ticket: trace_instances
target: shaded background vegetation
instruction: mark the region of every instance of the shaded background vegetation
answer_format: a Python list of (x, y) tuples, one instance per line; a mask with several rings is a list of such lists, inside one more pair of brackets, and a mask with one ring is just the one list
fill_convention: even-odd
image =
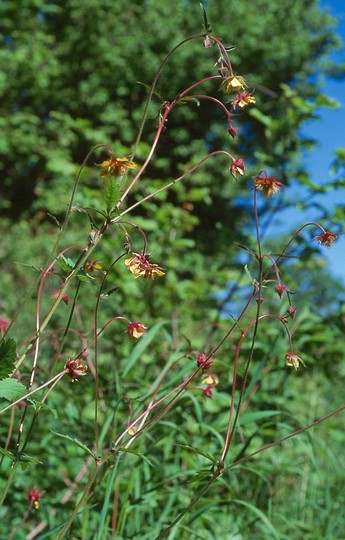
[[(311, 195), (317, 192), (301, 162), (302, 153), (314, 144), (301, 136), (300, 127), (316, 115), (318, 106), (333, 106), (332, 100), (319, 91), (320, 76), (340, 72), (329, 60), (329, 52), (339, 45), (333, 22), (312, 0), (237, 2), (212, 0), (207, 7), (215, 33), (227, 45), (236, 47), (230, 56), (236, 72), (244, 76), (256, 90), (257, 106), (238, 118), (239, 134), (235, 141), (230, 139), (222, 112), (207, 101), (175, 107), (152, 161), (129, 201), (134, 202), (174, 178), (211, 151), (222, 147), (245, 159), (248, 176), (236, 183), (228, 177), (226, 162), (220, 157), (207, 163), (185, 181), (134, 211), (131, 218), (145, 230), (154, 259), (168, 270), (164, 281), (139, 283), (117, 266), (111, 276), (116, 293), (102, 304), (100, 325), (116, 314), (154, 326), (155, 322), (166, 321), (137, 363), (125, 368), (133, 345), (124, 340), (123, 328), (107, 330), (101, 349), (101, 386), (114, 397), (110, 406), (119, 408), (119, 425), (127, 419), (128, 400), (139, 400), (168, 359), (189, 347), (206, 351), (229, 326), (229, 313), (237, 316), (250, 283), (243, 267), (247, 262), (254, 277), (257, 268), (234, 242), (254, 248), (250, 177), (265, 167), (288, 186), (299, 181)], [(0, 252), (2, 269), (0, 312), (11, 320), (25, 293), (27, 300), (11, 333), (20, 342), (34, 331), (35, 289), (31, 289), (47, 257), (67, 207), (76, 173), (87, 152), (97, 143), (109, 144), (117, 155), (129, 154), (137, 134), (149, 85), (163, 56), (183, 38), (202, 31), (199, 1), (66, 1), (23, 0), (19, 14), (16, 1), (0, 2), (1, 37), (0, 112), (1, 237)], [(344, 376), (344, 334), (343, 287), (330, 276), (310, 233), (293, 246), (295, 259), (285, 262), (284, 279), (294, 294), (299, 316), (294, 323), (294, 340), (309, 369), (297, 374), (282, 370), (287, 346), (276, 329), (264, 324), (258, 344), (248, 392), (255, 388), (250, 406), (243, 418), (233, 454), (242, 454), (305, 424), (341, 405)], [(341, 420), (336, 418), (313, 432), (259, 457), (254, 464), (232, 471), (194, 511), (179, 534), (183, 538), (218, 538), (229, 532), (232, 538), (336, 538), (345, 533), (345, 523), (339, 516), (344, 490)], [(193, 444), (214, 455), (217, 451), (217, 433), (224, 434), (227, 415), (232, 342), (221, 349), (218, 372), (221, 382), (214, 399), (201, 403), (199, 394), (191, 391), (168, 417), (152, 429), (140, 449), (152, 459), (154, 467), (135, 468), (137, 457), (128, 458), (119, 484), (129, 486), (120, 504), (119, 534), (124, 538), (153, 538), (163, 522), (168, 523), (190, 498), (190, 486), (180, 483), (181, 465), (187, 474), (205, 465), (199, 459), (172, 443)], [(48, 431), (58, 421), (51, 416), (31, 442), (28, 451), (45, 463), (18, 476), (9, 503), (19, 521), (26, 488), (36, 483), (49, 494), (41, 512), (52, 530), (58, 523), (54, 509), (64, 516), (60, 498), (81, 467), (82, 460), (74, 448), (66, 447)], [(215, 72), (216, 49), (203, 49), (200, 39), (177, 51), (165, 67), (157, 88), (168, 102), (196, 80)], [(81, 434), (92, 447), (92, 432), (87, 427), (92, 415), (92, 388), (82, 381), (83, 397), (73, 388), (50, 400), (67, 432)], [(84, 173), (75, 203), (80, 208), (98, 206), (100, 197), (99, 171), (91, 165)], [(97, 288), (86, 284), (78, 298), (79, 318), (72, 324), (87, 336), (91, 331)], [(90, 224), (84, 213), (75, 211), (62, 246), (86, 244)], [(161, 103), (153, 101), (135, 161), (143, 162), (154, 135)], [(112, 230), (95, 256), (105, 267), (123, 251), (121, 233)], [(52, 338), (65, 326), (69, 311), (62, 305), (41, 348), (49, 363), (55, 352)], [(277, 200), (259, 209), (263, 224), (283, 205), (291, 204), (287, 188)], [(341, 227), (343, 209), (324, 209), (324, 224)], [(284, 238), (265, 239), (265, 250), (278, 253)], [(273, 293), (267, 305), (281, 314), (287, 309)], [(80, 350), (79, 338), (71, 333), (66, 354)], [(45, 310), (58, 283), (51, 281), (45, 292)], [(219, 99), (219, 87), (210, 82), (206, 88)], [(168, 423), (183, 426), (174, 439)], [(141, 250), (141, 238), (133, 233), (134, 250)], [(103, 486), (99, 486), (97, 504), (102, 500)], [(78, 531), (75, 538), (94, 538)], [(24, 381), (31, 367), (25, 366), (22, 375)], [(104, 160), (104, 152), (99, 152), (95, 161)], [(176, 367), (176, 385), (182, 373)], [(49, 368), (42, 363), (42, 378)]]

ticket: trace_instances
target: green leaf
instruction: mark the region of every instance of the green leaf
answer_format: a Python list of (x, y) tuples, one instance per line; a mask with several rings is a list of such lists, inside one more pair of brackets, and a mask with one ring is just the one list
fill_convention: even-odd
[(117, 291), (119, 288), (120, 287), (115, 287), (103, 293), (101, 293), (101, 298), (103, 299), (107, 298)]
[(20, 463), (22, 470), (25, 470), (31, 464), (38, 465), (36, 464), (41, 464), (43, 463), (36, 458), (25, 454), (20, 454), (17, 456), (13, 453), (10, 451), (0, 448), (0, 454), (7, 457), (12, 461), (17, 461)]
[(279, 540), (280, 536), (278, 532), (274, 527), (271, 522), (265, 514), (259, 509), (253, 505), (245, 501), (236, 499), (234, 499), (230, 502), (242, 505), (252, 511), (255, 515), (259, 517), (266, 526), (267, 528), (272, 534), (275, 539)]
[(72, 259), (64, 257), (62, 254), (58, 259), (57, 261), (60, 267), (67, 273), (69, 273), (74, 269), (75, 265), (75, 264)]
[(217, 462), (217, 460), (212, 455), (197, 448), (187, 445), (177, 444), (176, 446), (187, 449), (193, 453), (204, 457), (209, 460), (214, 464), (218, 463)]
[(15, 460), (15, 457), (13, 453), (0, 447), (0, 454), (2, 454), (2, 455), (7, 457), (11, 459), (12, 461)]
[(255, 411), (250, 413), (246, 413), (241, 416), (238, 421), (238, 425), (242, 426), (248, 423), (255, 422), (258, 420), (262, 420), (270, 417), (278, 415), (287, 414), (286, 412), (278, 410), (266, 410), (264, 411)]
[(37, 459), (37, 458), (30, 456), (26, 454), (21, 454), (19, 457), (19, 462), (23, 471), (27, 469), (29, 465), (33, 464), (34, 465), (41, 464), (42, 466), (42, 462)]
[(59, 433), (53, 430), (49, 430), (57, 436), (70, 442), (74, 445), (80, 448), (91, 455), (95, 460), (97, 457), (91, 449), (86, 446), (83, 442), (76, 438), (71, 437), (71, 436)]
[(117, 451), (124, 453), (128, 453), (139, 457), (147, 463), (152, 467), (154, 467), (154, 464), (143, 454), (139, 452), (132, 450), (128, 448), (121, 448)]
[(15, 371), (16, 349), (16, 341), (12, 338), (4, 339), (1, 344), (0, 349), (0, 381), (6, 378), (10, 375)]
[(106, 209), (108, 213), (109, 213), (115, 204), (116, 204), (120, 197), (121, 193), (117, 183), (116, 179), (112, 177), (106, 177), (104, 184), (104, 200), (106, 205)]
[(188, 479), (188, 483), (198, 482), (203, 480), (207, 480), (211, 478), (212, 474), (212, 471), (209, 469), (204, 469), (197, 471), (197, 473), (192, 476), (192, 477)]
[(76, 278), (83, 282), (87, 282), (89, 283), (95, 280), (95, 278), (90, 275), (83, 270), (81, 268), (76, 275)]
[(50, 412), (56, 420), (58, 418), (58, 414), (56, 408), (50, 406), (43, 402), (38, 401), (34, 400), (28, 399), (28, 402), (32, 404), (37, 412), (42, 411)]
[(7, 378), (0, 381), (0, 396), (10, 401), (14, 401), (19, 399), (24, 396), (27, 392), (27, 388), (16, 379), (12, 378)]

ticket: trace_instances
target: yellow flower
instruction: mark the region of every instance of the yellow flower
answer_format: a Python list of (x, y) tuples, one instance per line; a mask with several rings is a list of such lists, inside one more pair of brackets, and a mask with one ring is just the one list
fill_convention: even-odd
[(212, 385), (216, 385), (219, 383), (219, 379), (218, 376), (212, 373), (207, 373), (209, 374), (204, 375), (201, 382), (202, 382), (202, 384)]
[(250, 104), (255, 104), (256, 100), (254, 96), (249, 92), (238, 92), (238, 94), (232, 101), (233, 110), (234, 109), (239, 108), (243, 109), (245, 107)]
[(238, 92), (245, 89), (247, 85), (243, 77), (239, 76), (233, 76), (235, 75), (228, 77), (224, 80), (223, 85), (223, 89), (224, 93)]
[(117, 176), (122, 175), (129, 169), (136, 169), (137, 165), (133, 162), (128, 160), (126, 157), (122, 158), (118, 158), (112, 154), (109, 159), (104, 161), (100, 164), (96, 164), (97, 166), (102, 167), (100, 174), (101, 177)]
[(289, 367), (294, 367), (295, 371), (296, 370), (298, 369), (300, 364), (306, 367), (306, 366), (303, 360), (297, 355), (293, 353), (289, 353), (285, 355), (286, 363), (285, 365)]
[(140, 253), (132, 253), (133, 257), (125, 260), (126, 265), (136, 278), (140, 277), (144, 277), (147, 279), (154, 279), (155, 276), (162, 276), (166, 274), (163, 269), (156, 264), (150, 263), (148, 254)]

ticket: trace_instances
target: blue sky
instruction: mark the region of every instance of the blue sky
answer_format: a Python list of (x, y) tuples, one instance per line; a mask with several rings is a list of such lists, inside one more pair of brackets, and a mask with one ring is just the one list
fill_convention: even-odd
[[(334, 152), (337, 148), (341, 147), (345, 148), (345, 79), (341, 81), (327, 80), (324, 89), (324, 93), (331, 97), (335, 98), (339, 103), (339, 109), (320, 109), (320, 121), (311, 123), (304, 131), (318, 140), (318, 145), (315, 151), (308, 157), (307, 162), (312, 178), (316, 182), (325, 182), (331, 178), (329, 168), (334, 156)], [(326, 9), (333, 15), (339, 18), (337, 33), (342, 39), (344, 46), (342, 50), (333, 54), (333, 59), (337, 62), (345, 63), (345, 4), (344, 0), (320, 0), (320, 6)], [(340, 277), (345, 284), (345, 234), (339, 237), (332, 249), (324, 248), (324, 255), (328, 258), (331, 270), (335, 275)], [(327, 200), (327, 204), (333, 206), (337, 203), (345, 204), (345, 189), (327, 195), (323, 200)]]
[[(314, 151), (304, 157), (313, 182), (322, 184), (326, 184), (332, 177), (330, 173), (330, 166), (334, 158), (334, 153), (336, 149), (341, 147), (345, 148), (345, 80), (339, 81), (330, 79), (326, 81), (322, 90), (324, 94), (338, 101), (339, 105), (338, 109), (322, 108), (318, 111), (319, 120), (308, 123), (303, 129), (303, 134), (309, 136), (318, 142)], [(322, 248), (323, 254), (328, 260), (332, 274), (340, 278), (345, 285), (345, 235), (340, 235), (332, 248)], [(340, 18), (337, 28), (337, 34), (341, 37), (345, 47), (345, 0), (319, 0), (320, 6), (334, 16)], [(306, 212), (290, 209), (285, 212), (283, 216), (279, 216), (280, 226), (284, 230), (282, 223), (294, 221), (296, 226), (306, 222)], [(323, 204), (327, 204), (331, 208), (340, 203), (345, 204), (345, 189), (320, 196)], [(332, 59), (339, 63), (345, 63), (345, 48), (332, 55)], [(310, 211), (307, 220), (317, 219), (317, 213)], [(320, 223), (327, 229), (331, 229), (330, 223)], [(298, 201), (298, 191), (296, 191), (296, 201)], [(343, 229), (345, 233), (345, 223)]]

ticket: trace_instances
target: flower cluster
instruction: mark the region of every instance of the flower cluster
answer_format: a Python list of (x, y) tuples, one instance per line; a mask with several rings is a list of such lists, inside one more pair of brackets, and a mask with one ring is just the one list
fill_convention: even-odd
[(144, 253), (145, 252), (137, 253), (133, 252), (131, 258), (125, 260), (126, 265), (136, 278), (141, 277), (148, 279), (153, 279), (157, 276), (161, 276), (165, 275), (164, 269), (156, 264), (150, 262), (149, 255)]

